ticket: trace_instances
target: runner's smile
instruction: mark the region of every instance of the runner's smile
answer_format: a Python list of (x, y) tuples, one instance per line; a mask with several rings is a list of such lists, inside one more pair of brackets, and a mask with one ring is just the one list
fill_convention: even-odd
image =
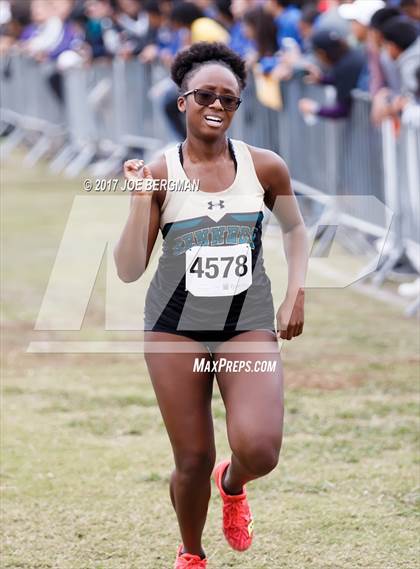
[(206, 124), (213, 128), (220, 128), (223, 124), (223, 118), (219, 116), (212, 113), (207, 113), (204, 117)]

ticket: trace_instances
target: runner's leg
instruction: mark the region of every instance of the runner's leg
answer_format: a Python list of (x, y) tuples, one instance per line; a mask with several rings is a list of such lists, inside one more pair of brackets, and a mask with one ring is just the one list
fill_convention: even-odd
[[(175, 469), (171, 477), (171, 498), (177, 515), (185, 551), (202, 556), (201, 537), (205, 523), (210, 495), (210, 480), (215, 460), (215, 446), (211, 406), (213, 383), (213, 373), (193, 372), (193, 366), (195, 357), (210, 360), (209, 352), (199, 343), (182, 336), (160, 332), (147, 332), (146, 342), (170, 342), (175, 345), (172, 353), (166, 353), (146, 351), (145, 358), (161, 412), (172, 446), (175, 462)], [(176, 342), (191, 342), (191, 353), (176, 353)]]
[[(239, 372), (220, 371), (217, 375), (217, 380), (226, 409), (228, 438), (232, 452), (231, 465), (227, 470), (223, 483), (226, 492), (230, 494), (240, 494), (244, 484), (267, 474), (275, 468), (278, 462), (282, 439), (284, 406), (283, 401), (283, 371), (279, 352), (271, 349), (277, 341), (275, 335), (269, 331), (257, 330), (238, 335), (220, 346), (214, 355), (216, 361), (223, 357), (228, 360), (249, 360), (252, 368), (257, 360), (276, 362), (275, 371)], [(262, 348), (260, 353), (231, 353), (222, 349), (233, 342), (244, 342), (246, 341), (267, 343), (267, 352)]]

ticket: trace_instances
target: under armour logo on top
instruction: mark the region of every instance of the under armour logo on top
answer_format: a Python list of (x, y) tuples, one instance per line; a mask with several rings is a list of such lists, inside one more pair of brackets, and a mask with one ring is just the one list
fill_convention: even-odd
[(223, 200), (219, 200), (219, 202), (214, 203), (211, 201), (208, 202), (208, 209), (212, 210), (213, 209), (216, 207), (218, 207), (221, 209), (222, 209), (226, 206), (224, 206), (224, 202)]

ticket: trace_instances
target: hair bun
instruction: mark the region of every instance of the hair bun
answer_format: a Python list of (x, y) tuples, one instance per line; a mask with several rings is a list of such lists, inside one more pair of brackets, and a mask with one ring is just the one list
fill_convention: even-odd
[(180, 89), (187, 75), (201, 64), (213, 62), (219, 62), (231, 69), (238, 79), (242, 89), (246, 84), (246, 70), (245, 63), (241, 57), (223, 43), (219, 42), (197, 42), (190, 47), (178, 53), (173, 62), (171, 69), (171, 78)]

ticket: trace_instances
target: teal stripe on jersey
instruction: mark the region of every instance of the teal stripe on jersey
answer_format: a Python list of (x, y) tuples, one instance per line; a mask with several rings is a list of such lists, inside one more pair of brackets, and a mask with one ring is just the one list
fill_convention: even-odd
[(251, 222), (253, 221), (257, 221), (258, 218), (263, 215), (261, 212), (257, 212), (259, 213), (245, 214), (230, 214), (232, 218), (236, 221), (243, 221), (243, 222), (247, 221)]
[(199, 218), (177, 222), (167, 223), (162, 230), (163, 237), (166, 237), (167, 233), (168, 233), (169, 229), (178, 230), (191, 229), (198, 226), (202, 224), (205, 218), (201, 217)]

